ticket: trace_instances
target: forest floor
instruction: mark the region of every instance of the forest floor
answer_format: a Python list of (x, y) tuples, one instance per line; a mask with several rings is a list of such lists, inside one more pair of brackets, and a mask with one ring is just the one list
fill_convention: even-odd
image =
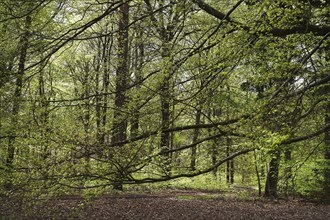
[(63, 196), (55, 198), (32, 201), (24, 204), (19, 200), (4, 198), (0, 198), (0, 220), (11, 219), (84, 219), (88, 220), (101, 219), (164, 219), (173, 219), (177, 220), (184, 219), (245, 219), (318, 219), (323, 220), (330, 219), (330, 205), (313, 203), (300, 199), (292, 199), (268, 200), (261, 198), (251, 196), (244, 198), (244, 196), (237, 197), (237, 194), (228, 194), (228, 192), (214, 191), (178, 190), (165, 190), (167, 191), (144, 193), (119, 193), (107, 195), (92, 199), (88, 201), (78, 196)]

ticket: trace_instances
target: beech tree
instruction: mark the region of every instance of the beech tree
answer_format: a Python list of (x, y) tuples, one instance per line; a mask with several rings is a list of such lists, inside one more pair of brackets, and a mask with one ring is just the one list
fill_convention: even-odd
[[(1, 154), (5, 159), (1, 160), (1, 190), (8, 192), (27, 189), (40, 190), (45, 186), (56, 191), (60, 188), (83, 189), (110, 187), (122, 191), (124, 185), (162, 182), (185, 177), (193, 177), (212, 172), (216, 177), (226, 176), (226, 181), (231, 184), (249, 176), (257, 175), (259, 189), (263, 184), (265, 196), (274, 197), (285, 191), (294, 191), (296, 185), (305, 186), (299, 179), (320, 169), (323, 193), (329, 192), (329, 95), (328, 54), (330, 29), (329, 20), (329, 3), (321, 1), (280, 0), (276, 1), (230, 0), (221, 2), (197, 0), (189, 1), (146, 0), (142, 1), (72, 1), (48, 0), (31, 3), (27, 1), (4, 1), (0, 5), (1, 44), (0, 79), (1, 116), (0, 133)], [(316, 161), (323, 160), (317, 169)], [(313, 169), (308, 168), (307, 163), (313, 164)], [(264, 180), (261, 173), (263, 169), (266, 174)], [(218, 169), (225, 164), (227, 169)]]

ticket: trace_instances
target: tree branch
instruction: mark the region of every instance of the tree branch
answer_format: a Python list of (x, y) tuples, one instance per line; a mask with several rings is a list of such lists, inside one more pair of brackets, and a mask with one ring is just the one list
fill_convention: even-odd
[(229, 156), (221, 160), (220, 160), (213, 165), (207, 168), (202, 170), (198, 170), (194, 172), (179, 174), (171, 176), (165, 176), (158, 178), (150, 178), (138, 179), (123, 181), (124, 184), (135, 184), (150, 183), (161, 182), (176, 179), (184, 177), (193, 177), (208, 173), (212, 171), (224, 163), (237, 157), (238, 156), (249, 153), (255, 149), (250, 149), (246, 149), (236, 152)]
[(225, 17), (227, 16), (223, 13), (214, 8), (203, 1), (201, 0), (193, 0), (191, 1), (198, 5), (198, 7), (207, 13), (211, 15), (216, 18), (220, 19), (221, 20), (225, 19), (229, 21), (232, 21), (230, 17), (229, 16)]
[[(274, 28), (274, 29), (267, 31), (259, 32), (259, 34), (265, 34), (269, 33), (277, 37), (283, 37), (294, 34), (303, 34), (312, 32), (314, 35), (319, 36), (323, 36), (330, 32), (330, 26), (321, 26), (309, 24), (308, 26), (304, 25), (297, 26), (285, 29)], [(222, 20), (224, 19), (228, 21), (229, 22), (237, 24), (239, 27), (247, 31), (251, 31), (251, 27), (247, 26), (236, 21), (231, 18), (213, 7), (202, 0), (193, 0), (194, 3), (201, 9), (207, 13), (218, 19)], [(236, 4), (237, 6), (243, 2), (245, 0), (241, 0)]]
[[(247, 115), (243, 115), (243, 116), (233, 119), (225, 121), (215, 123), (203, 124), (192, 125), (182, 126), (166, 129), (161, 132), (166, 132), (166, 133), (179, 131), (190, 130), (200, 128), (211, 128), (219, 126), (223, 126), (233, 124), (243, 119), (246, 119), (250, 117)], [(153, 131), (147, 132), (138, 136), (134, 138), (133, 138), (107, 145), (107, 146), (111, 147), (114, 146), (118, 146), (122, 145), (136, 141), (146, 138), (151, 137), (149, 136), (155, 135), (159, 133), (159, 130), (157, 130)]]
[(330, 124), (327, 125), (323, 128), (322, 129), (310, 134), (303, 136), (290, 139), (284, 141), (279, 144), (281, 145), (286, 145), (302, 141), (306, 140), (311, 139), (320, 135), (330, 130)]

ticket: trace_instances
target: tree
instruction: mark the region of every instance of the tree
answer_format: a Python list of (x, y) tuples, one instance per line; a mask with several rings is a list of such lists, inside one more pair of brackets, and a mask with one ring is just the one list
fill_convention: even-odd
[[(64, 186), (76, 189), (86, 189), (107, 186), (121, 190), (124, 184), (135, 184), (159, 182), (184, 177), (192, 177), (212, 172), (218, 177), (225, 173), (229, 184), (241, 178), (245, 180), (253, 173), (245, 170), (256, 170), (260, 187), (259, 166), (265, 162), (255, 161), (261, 158), (268, 162), (269, 169), (265, 181), (265, 196), (277, 196), (285, 185), (281, 178), (286, 174), (286, 182), (295, 181), (299, 164), (322, 157), (316, 141), (325, 136), (322, 155), (328, 161), (328, 87), (327, 63), (323, 51), (328, 44), (329, 34), (328, 16), (323, 11), (329, 10), (329, 4), (322, 1), (231, 1), (222, 2), (197, 0), (191, 1), (179, 1), (155, 0), (110, 2), (106, 1), (58, 1), (52, 0), (19, 7), (13, 2), (0, 5), (1, 15), (1, 36), (8, 37), (0, 46), (7, 53), (1, 54), (1, 66), (0, 99), (5, 100), (1, 106), (0, 142), (7, 144), (6, 152), (0, 151), (7, 161), (2, 161), (2, 167), (11, 167), (15, 174), (13, 178), (26, 179), (25, 188), (33, 188), (34, 181), (41, 180), (47, 187)], [(328, 181), (327, 165), (323, 165), (323, 190), (327, 191)], [(302, 142), (308, 142), (319, 151), (311, 151)], [(21, 40), (9, 39), (18, 32)], [(309, 152), (314, 157), (302, 155), (303, 150)], [(226, 171), (217, 168), (222, 165), (227, 165)], [(16, 128), (17, 123), (24, 125)]]

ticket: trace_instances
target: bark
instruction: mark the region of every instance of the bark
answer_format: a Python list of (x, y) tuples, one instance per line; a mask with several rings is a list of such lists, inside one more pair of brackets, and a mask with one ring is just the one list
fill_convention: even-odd
[(97, 54), (94, 60), (95, 70), (95, 95), (96, 95), (95, 99), (95, 103), (96, 121), (96, 138), (99, 143), (103, 143), (104, 142), (102, 137), (101, 124), (101, 106), (100, 87), (100, 77), (101, 61), (102, 55), (101, 40), (98, 40), (97, 43)]
[[(213, 129), (209, 128), (208, 131), (209, 137), (216, 137), (211, 139), (211, 156), (212, 166), (213, 166), (217, 163), (218, 157), (218, 146), (219, 144), (217, 140), (222, 136), (221, 131), (220, 134), (214, 135), (212, 134), (216, 132), (216, 129)], [(208, 113), (207, 118), (211, 119), (213, 117), (211, 116), (216, 116), (214, 110), (211, 106), (211, 100), (208, 100), (209, 109)], [(214, 168), (216, 169), (212, 170), (213, 175), (216, 179), (217, 176), (218, 168)], [(212, 97), (211, 95), (210, 97)]]
[[(142, 28), (138, 24), (135, 28), (135, 32), (137, 33), (136, 40), (135, 57), (135, 85), (136, 83), (135, 90), (138, 95), (140, 92), (141, 87), (139, 81), (140, 83), (143, 79), (143, 75), (142, 70), (144, 59), (144, 49), (143, 36), (143, 32)], [(136, 138), (139, 133), (139, 128), (140, 108), (136, 107), (140, 98), (139, 94), (136, 98), (138, 100), (134, 102), (137, 104), (133, 106), (133, 110), (131, 124), (131, 138)]]
[[(190, 165), (190, 169), (191, 171), (195, 171), (196, 170), (196, 166), (197, 150), (197, 146), (193, 146), (191, 149)], [(195, 123), (196, 125), (200, 124), (201, 120), (201, 110), (197, 108), (196, 113)], [(199, 134), (199, 128), (195, 128), (193, 132), (193, 138), (192, 143), (193, 143), (197, 142)]]
[[(89, 63), (84, 63), (80, 64), (82, 65), (81, 71), (83, 72), (82, 87), (83, 91), (82, 97), (89, 97), (90, 95), (90, 89), (89, 70)], [(83, 125), (84, 127), (85, 137), (86, 145), (88, 140), (88, 135), (90, 127), (90, 117), (91, 119), (90, 110), (89, 99), (84, 100), (85, 104), (83, 114), (81, 118), (82, 118)]]
[[(170, 128), (170, 95), (171, 97), (170, 90), (170, 79), (166, 75), (160, 90), (161, 92), (161, 99), (160, 97), (161, 103), (161, 137), (160, 144), (162, 153), (163, 152), (168, 152), (170, 149), (170, 132), (164, 132)], [(164, 160), (165, 170), (169, 175), (171, 168), (171, 162), (170, 153), (165, 153), (164, 156)]]
[[(170, 140), (170, 136), (171, 132), (165, 132), (170, 129), (171, 121), (171, 104), (172, 100), (171, 93), (171, 77), (173, 73), (173, 69), (172, 62), (170, 44), (174, 36), (174, 35), (170, 29), (173, 24), (169, 24), (165, 28), (163, 23), (160, 29), (159, 34), (162, 41), (162, 55), (161, 53), (162, 58), (165, 62), (164, 63), (165, 66), (162, 78), (162, 83), (160, 88), (161, 120), (161, 139), (160, 141), (161, 151), (166, 152), (171, 151)], [(171, 153), (164, 153), (164, 162), (165, 168), (164, 170), (168, 173), (165, 175), (170, 175), (171, 169)], [(163, 18), (160, 19), (163, 21)]]
[(262, 192), (261, 187), (261, 182), (259, 172), (257, 158), (256, 150), (254, 150), (254, 162), (257, 179), (258, 185), (258, 195), (261, 196), (261, 190)]
[(17, 119), (21, 106), (21, 99), (22, 93), (23, 79), (25, 71), (25, 65), (27, 56), (27, 52), (29, 45), (30, 28), (31, 26), (32, 20), (31, 16), (27, 15), (25, 21), (25, 31), (22, 37), (21, 42), (20, 54), (18, 66), (18, 71), (16, 76), (15, 91), (14, 90), (13, 104), (12, 111), (11, 128), (12, 126), (8, 140), (8, 153), (7, 157), (6, 162), (7, 167), (11, 168), (14, 160), (15, 144), (16, 135), (16, 131), (15, 131), (18, 121), (18, 117)]
[[(233, 184), (234, 182), (234, 161), (232, 160), (228, 160), (226, 163), (226, 178), (227, 184)], [(227, 143), (226, 150), (227, 158), (231, 153), (231, 148), (232, 142), (230, 138), (228, 136), (227, 139)]]
[(128, 36), (129, 14), (129, 6), (127, 2), (119, 8), (120, 18), (119, 23), (118, 44), (117, 55), (118, 59), (117, 64), (116, 81), (115, 104), (114, 121), (113, 125), (112, 142), (116, 142), (125, 140), (126, 138), (127, 120), (126, 120), (122, 110), (125, 108), (126, 100), (126, 92), (128, 76)]
[[(87, 171), (89, 170), (90, 162), (90, 156), (89, 158), (90, 153), (90, 149), (88, 145), (88, 144), (90, 137), (90, 133), (91, 125), (90, 127), (91, 119), (91, 108), (89, 104), (89, 99), (85, 99), (85, 105), (83, 113), (82, 120), (83, 122), (85, 135), (84, 139), (85, 145), (82, 150), (83, 150), (83, 155), (87, 155), (85, 157), (85, 170)], [(90, 95), (90, 83), (91, 85), (89, 74), (90, 76), (90, 67), (89, 69), (90, 62), (82, 63), (83, 67), (82, 71), (84, 75), (83, 84), (83, 97), (89, 97)]]
[[(324, 133), (324, 172), (323, 174), (324, 180), (323, 184), (324, 198), (326, 201), (330, 202), (330, 129), (326, 129)], [(321, 89), (320, 93), (326, 98), (327, 102), (324, 107), (325, 113), (324, 122), (325, 126), (329, 126), (330, 124), (330, 83), (328, 83), (322, 88)], [(327, 45), (324, 50), (325, 50), (326, 58), (326, 62), (330, 63), (330, 57), (329, 59), (330, 53), (329, 54), (330, 47), (328, 43)], [(328, 74), (322, 74), (320, 78), (323, 79), (328, 76), (326, 75)]]
[[(126, 117), (123, 112), (126, 104), (126, 94), (127, 82), (129, 73), (128, 66), (128, 36), (129, 14), (129, 5), (127, 1), (120, 6), (119, 10), (120, 18), (118, 28), (119, 28), (118, 39), (117, 58), (118, 56), (116, 78), (115, 107), (113, 124), (112, 133), (112, 143), (123, 141), (126, 139), (127, 121)], [(113, 185), (114, 189), (121, 190), (123, 189), (121, 180), (123, 177), (123, 171), (119, 169), (115, 178)]]
[[(324, 164), (324, 178), (323, 189), (325, 197), (326, 200), (330, 201), (330, 130), (326, 130), (324, 134)], [(329, 125), (330, 123), (330, 102), (327, 103), (325, 107), (325, 118), (324, 120), (326, 125)], [(325, 94), (329, 95), (330, 93), (330, 85), (327, 85), (325, 89)]]
[(284, 153), (286, 166), (285, 171), (284, 169), (285, 175), (285, 188), (286, 194), (287, 194), (293, 190), (293, 184), (291, 184), (292, 176), (292, 170), (291, 166), (292, 156), (292, 149), (286, 149)]
[(40, 120), (40, 124), (39, 126), (41, 130), (41, 135), (44, 140), (45, 145), (42, 150), (43, 151), (42, 155), (43, 159), (46, 159), (50, 154), (50, 152), (48, 148), (49, 142), (48, 134), (49, 130), (50, 129), (48, 124), (49, 116), (49, 102), (47, 102), (45, 83), (45, 79), (44, 74), (43, 67), (41, 67), (39, 77), (39, 90), (40, 106), (39, 106), (41, 110)]
[(103, 101), (101, 111), (101, 131), (100, 140), (103, 144), (106, 140), (105, 133), (105, 128), (107, 124), (108, 100), (108, 95), (107, 95), (109, 87), (110, 82), (109, 78), (110, 72), (110, 63), (109, 65), (110, 59), (110, 55), (113, 41), (112, 40), (109, 36), (105, 36), (104, 39), (102, 51), (103, 71), (102, 85)]
[(231, 170), (230, 175), (230, 183), (233, 184), (234, 184), (234, 161), (232, 158), (230, 161), (230, 172)]
[(279, 172), (280, 156), (280, 151), (278, 150), (273, 150), (270, 154), (272, 158), (269, 164), (269, 169), (267, 175), (265, 188), (265, 192), (264, 196), (267, 197), (276, 197), (277, 195), (278, 176)]
[[(217, 147), (218, 147), (216, 141), (216, 139), (214, 139), (212, 146), (212, 150), (211, 148), (212, 154), (211, 158), (212, 162), (212, 165), (216, 164), (217, 160), (217, 155), (218, 157), (217, 152), (218, 154)], [(217, 168), (212, 171), (214, 177), (217, 178), (217, 174), (218, 170)]]

